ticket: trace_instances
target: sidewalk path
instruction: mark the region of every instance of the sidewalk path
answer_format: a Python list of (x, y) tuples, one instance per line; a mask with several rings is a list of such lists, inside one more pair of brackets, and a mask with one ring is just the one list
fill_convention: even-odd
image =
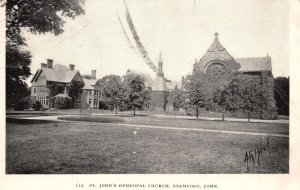
[[(195, 116), (191, 116), (173, 115), (158, 114), (154, 115), (150, 115), (153, 117), (160, 118), (170, 118), (183, 119), (196, 120)], [(255, 119), (251, 119), (250, 122), (268, 123), (274, 123), (289, 124), (289, 120), (265, 120)], [(234, 118), (225, 118), (225, 121), (245, 122), (248, 122), (248, 119)], [(198, 117), (199, 120), (219, 121), (221, 121), (221, 118), (207, 117)]]

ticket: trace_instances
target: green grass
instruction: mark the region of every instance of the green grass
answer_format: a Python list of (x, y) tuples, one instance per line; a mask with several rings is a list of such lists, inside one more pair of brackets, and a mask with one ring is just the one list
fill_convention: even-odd
[[(245, 152), (260, 147), (266, 147), (266, 137), (256, 136), (201, 132), (142, 128), (120, 126), (110, 123), (90, 123), (81, 124), (77, 122), (71, 123), (36, 123), (24, 124), (8, 122), (6, 128), (6, 174), (33, 174), (56, 173), (60, 174), (81, 173), (195, 173), (289, 173), (289, 138), (269, 137), (270, 147), (263, 151), (260, 158), (261, 166), (250, 164), (248, 172), (244, 160)], [(222, 128), (230, 130), (244, 129), (251, 127), (263, 131), (273, 131), (272, 126), (264, 124), (254, 124), (227, 122), (199, 121), (193, 121), (169, 119), (138, 118), (124, 118), (126, 123), (139, 123), (155, 125), (162, 124), (169, 126), (173, 126)], [(288, 126), (274, 125), (274, 128), (282, 133), (288, 133)]]

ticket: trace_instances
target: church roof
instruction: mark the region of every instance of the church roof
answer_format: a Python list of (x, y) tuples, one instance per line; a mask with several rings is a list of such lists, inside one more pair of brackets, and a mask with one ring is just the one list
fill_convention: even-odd
[(271, 59), (268, 55), (267, 57), (263, 57), (247, 58), (240, 58), (235, 60), (239, 63), (240, 63), (241, 67), (239, 70), (239, 71), (246, 72), (265, 71), (271, 71), (272, 69), (271, 63)]
[(236, 61), (227, 51), (221, 44), (218, 39), (218, 33), (215, 33), (215, 38), (213, 42), (207, 51), (197, 64), (196, 62), (195, 65), (196, 69), (201, 71), (205, 71), (206, 68), (211, 61), (220, 61), (225, 63), (229, 70), (237, 70), (241, 67), (240, 66)]
[(225, 51), (227, 50), (222, 46), (218, 40), (218, 33), (215, 33), (215, 39), (211, 46), (209, 47), (208, 52)]

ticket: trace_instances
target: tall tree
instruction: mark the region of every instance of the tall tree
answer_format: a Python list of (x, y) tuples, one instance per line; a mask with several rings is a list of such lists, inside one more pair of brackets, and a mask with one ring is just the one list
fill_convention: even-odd
[(6, 94), (7, 100), (6, 107), (12, 107), (16, 104), (18, 99), (27, 96), (23, 89), (27, 90), (25, 81), (31, 73), (29, 66), (31, 62), (31, 57), (30, 52), (24, 50), (24, 46), (26, 46), (26, 39), (22, 35), (22, 31), (29, 31), (35, 34), (47, 33), (48, 32), (58, 35), (62, 33), (64, 24), (63, 17), (69, 17), (73, 18), (84, 13), (83, 6), (85, 0), (11, 0), (7, 0), (5, 4), (6, 8), (6, 65), (7, 69), (6, 74), (6, 85), (7, 89)]
[(136, 114), (136, 109), (142, 109), (147, 99), (147, 91), (145, 85), (145, 80), (138, 75), (126, 75), (124, 79), (124, 83), (126, 87), (128, 98), (128, 100), (126, 101), (128, 105), (128, 108), (133, 110), (134, 112), (134, 117)]
[(115, 109), (115, 114), (117, 115), (118, 112), (117, 111), (119, 107), (127, 98), (127, 94), (125, 86), (122, 81), (120, 76), (113, 75), (109, 75), (100, 79), (99, 84), (101, 84), (101, 99)]
[(208, 107), (210, 102), (211, 96), (210, 97), (211, 92), (210, 87), (210, 82), (211, 78), (207, 75), (203, 73), (194, 73), (193, 75), (189, 75), (187, 78), (185, 85), (185, 89), (187, 90), (188, 94), (187, 96), (188, 100), (188, 104), (194, 108), (196, 112), (196, 116), (198, 120), (199, 113), (199, 109)]

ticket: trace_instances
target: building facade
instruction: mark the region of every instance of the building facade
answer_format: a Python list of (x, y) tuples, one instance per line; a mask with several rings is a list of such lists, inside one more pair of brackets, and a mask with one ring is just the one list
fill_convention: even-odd
[(31, 90), (31, 97), (35, 99), (41, 103), (44, 108), (54, 108), (54, 96), (67, 96), (72, 95), (74, 103), (80, 101), (81, 88), (74, 91), (73, 85), (83, 86), (84, 82), (78, 70), (75, 70), (75, 65), (71, 64), (70, 63), (69, 68), (65, 66), (57, 64), (53, 67), (53, 60), (47, 58), (47, 64), (41, 62), (41, 68), (37, 70), (33, 77), (31, 81), (32, 85)]
[(83, 77), (84, 83), (85, 84), (83, 88), (82, 89), (82, 93), (84, 98), (85, 104), (86, 102), (87, 107), (92, 108), (99, 108), (100, 90), (100, 86), (97, 85), (97, 81), (98, 81), (96, 78), (96, 70), (92, 70), (91, 76), (87, 77)]

